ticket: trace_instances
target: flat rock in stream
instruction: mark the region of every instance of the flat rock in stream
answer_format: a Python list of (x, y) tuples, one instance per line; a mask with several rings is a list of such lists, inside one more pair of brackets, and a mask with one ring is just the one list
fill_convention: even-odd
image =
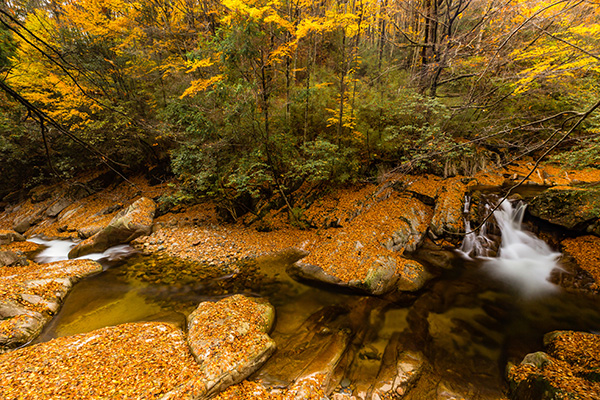
[(20, 265), (0, 267), (0, 354), (25, 344), (37, 336), (45, 325), (59, 309), (64, 298), (75, 282), (84, 277), (102, 271), (102, 265), (90, 260), (69, 260), (39, 265), (34, 263), (24, 266)]
[(75, 246), (69, 253), (69, 258), (77, 258), (89, 254), (102, 252), (113, 246), (120, 244), (125, 244), (138, 237), (151, 234), (153, 220), (156, 209), (156, 204), (150, 199), (142, 197), (127, 208), (118, 213), (104, 229)]
[(350, 279), (346, 280), (325, 271), (320, 267), (302, 262), (297, 262), (287, 268), (287, 273), (295, 279), (302, 281), (310, 281), (332, 285), (362, 293), (377, 295), (391, 294), (397, 292), (413, 292), (422, 288), (432, 277), (425, 267), (417, 261), (398, 257), (388, 257), (382, 256), (374, 260), (364, 279)]
[(188, 342), (192, 353), (202, 368), (202, 373), (164, 395), (160, 400), (189, 399), (203, 399), (208, 398), (231, 385), (238, 383), (255, 371), (268, 359), (275, 350), (275, 343), (267, 334), (274, 321), (274, 308), (264, 300), (251, 298), (241, 295), (235, 295), (216, 302), (203, 302), (188, 318)]

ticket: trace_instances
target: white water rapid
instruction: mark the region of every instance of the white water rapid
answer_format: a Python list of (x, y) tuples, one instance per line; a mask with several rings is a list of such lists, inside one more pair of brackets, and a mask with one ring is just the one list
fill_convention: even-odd
[[(35, 262), (46, 263), (67, 260), (69, 251), (77, 244), (75, 242), (68, 240), (45, 240), (35, 236), (34, 238), (27, 239), (32, 242), (46, 246), (35, 258)], [(114, 261), (131, 254), (134, 250), (130, 245), (118, 245), (113, 247), (112, 247), (101, 253), (95, 253), (79, 257), (80, 259), (103, 260)]]
[[(522, 221), (526, 206), (523, 202), (519, 202), (514, 206), (506, 199), (494, 213), (494, 217), (501, 233), (501, 243), (496, 257), (489, 257), (487, 252), (492, 241), (487, 235), (487, 226), (483, 226), (478, 234), (473, 233), (466, 236), (460, 251), (468, 258), (472, 256), (484, 261), (483, 268), (493, 276), (513, 284), (525, 297), (533, 297), (557, 290), (557, 286), (548, 280), (553, 269), (560, 267), (557, 261), (561, 254), (555, 252), (543, 241), (532, 234), (522, 229)], [(466, 224), (467, 231), (471, 228)]]

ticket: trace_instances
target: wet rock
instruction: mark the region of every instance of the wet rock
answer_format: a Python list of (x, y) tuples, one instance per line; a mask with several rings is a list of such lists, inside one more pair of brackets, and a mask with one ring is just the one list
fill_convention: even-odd
[(600, 190), (596, 189), (588, 189), (569, 187), (556, 187), (545, 191), (534, 198), (530, 203), (529, 208), (529, 212), (533, 215), (541, 219), (566, 228), (600, 235)]
[(26, 241), (25, 240), (24, 236), (19, 233), (15, 231), (7, 230), (0, 230), (0, 245), (5, 245), (14, 242)]
[(467, 191), (467, 186), (463, 183), (459, 177), (447, 179), (439, 190), (433, 217), (430, 226), (431, 233), (436, 237), (447, 237), (453, 234), (464, 232), (463, 212), (465, 195)]
[(406, 350), (402, 349), (401, 334), (397, 332), (392, 335), (388, 344), (385, 349), (379, 372), (370, 393), (370, 398), (377, 400), (404, 396), (415, 384), (420, 377), (424, 366), (423, 355), (419, 352)]
[(454, 254), (448, 250), (444, 250), (442, 247), (437, 245), (430, 240), (426, 239), (416, 253), (413, 254), (416, 258), (434, 267), (438, 268), (447, 269), (452, 267), (451, 263), (454, 258)]
[(597, 398), (600, 392), (600, 335), (586, 332), (562, 331), (556, 331), (545, 335), (544, 342), (546, 351), (529, 354), (524, 358), (520, 365), (516, 365), (509, 368), (508, 375), (511, 391), (511, 399), (519, 400), (532, 399), (546, 400), (563, 398), (584, 399), (590, 399)]
[(58, 310), (64, 298), (75, 282), (84, 277), (102, 271), (102, 265), (90, 260), (72, 260), (32, 266), (15, 266), (11, 267), (12, 274), (0, 277), (0, 292), (4, 295), (0, 302), (0, 354), (27, 343), (38, 335), (44, 326)]
[(152, 200), (142, 197), (127, 208), (118, 213), (104, 229), (75, 246), (69, 253), (69, 258), (76, 258), (88, 254), (102, 252), (115, 245), (128, 243), (132, 240), (140, 236), (149, 235), (151, 231), (156, 205)]
[(289, 388), (289, 392), (294, 393), (291, 397), (299, 399), (308, 398), (306, 391), (316, 386), (321, 387), (326, 387), (336, 366), (346, 349), (351, 338), (352, 332), (344, 317), (349, 311), (346, 307), (331, 306), (322, 309), (312, 315), (298, 328), (297, 332), (288, 338), (280, 347), (269, 362), (254, 378), (260, 380), (264, 385), (277, 388)]
[(202, 368), (202, 374), (171, 391), (161, 398), (162, 400), (171, 399), (205, 399), (233, 384), (238, 383), (255, 371), (269, 358), (275, 349), (275, 343), (267, 334), (274, 322), (274, 309), (268, 302), (257, 299), (253, 299), (240, 295), (236, 295), (217, 302), (203, 302), (188, 318), (188, 342), (192, 353)]

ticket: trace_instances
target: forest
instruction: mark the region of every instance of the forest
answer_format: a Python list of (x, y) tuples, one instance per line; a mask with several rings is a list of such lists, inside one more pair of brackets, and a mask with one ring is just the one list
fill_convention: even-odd
[(473, 174), (489, 165), (507, 163), (525, 157), (542, 158), (577, 167), (597, 167), (600, 144), (600, 52), (600, 2), (591, 0), (40, 0), (5, 0), (0, 7), (0, 196), (52, 180), (65, 180), (102, 164), (124, 175), (158, 166), (178, 178), (179, 190), (168, 201), (175, 203), (207, 197), (223, 205), (234, 219), (239, 210), (256, 212), (273, 194), (288, 196), (304, 184), (314, 187), (376, 181), (389, 172), (433, 173), (444, 177)]

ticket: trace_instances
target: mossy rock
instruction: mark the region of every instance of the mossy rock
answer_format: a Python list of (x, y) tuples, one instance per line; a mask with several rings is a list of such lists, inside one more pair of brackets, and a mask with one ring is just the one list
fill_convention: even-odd
[(596, 189), (589, 189), (566, 187), (568, 188), (555, 188), (547, 190), (534, 198), (531, 202), (529, 208), (529, 212), (534, 216), (553, 224), (577, 231), (585, 231), (599, 235), (600, 233), (600, 226), (599, 222), (600, 214), (600, 190)]

